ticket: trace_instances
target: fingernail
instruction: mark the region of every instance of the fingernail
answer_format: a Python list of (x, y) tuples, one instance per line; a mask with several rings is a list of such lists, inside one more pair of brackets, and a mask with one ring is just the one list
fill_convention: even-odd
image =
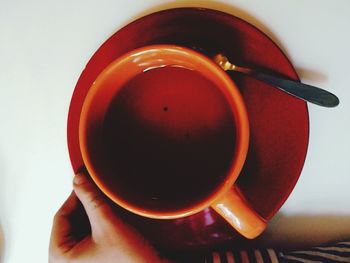
[(85, 176), (81, 173), (79, 173), (75, 175), (73, 180), (73, 184), (79, 185), (83, 183), (85, 179)]

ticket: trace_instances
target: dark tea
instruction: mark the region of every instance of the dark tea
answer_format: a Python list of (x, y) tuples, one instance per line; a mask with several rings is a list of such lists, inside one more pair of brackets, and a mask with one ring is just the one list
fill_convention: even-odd
[(121, 198), (138, 207), (160, 211), (168, 211), (189, 207), (196, 204), (213, 193), (222, 184), (227, 173), (231, 166), (235, 148), (235, 122), (232, 111), (224, 95), (211, 81), (197, 71), (182, 67), (166, 66), (149, 70), (135, 76), (125, 84), (115, 96), (107, 111), (101, 133), (102, 146), (99, 161), (102, 181)]

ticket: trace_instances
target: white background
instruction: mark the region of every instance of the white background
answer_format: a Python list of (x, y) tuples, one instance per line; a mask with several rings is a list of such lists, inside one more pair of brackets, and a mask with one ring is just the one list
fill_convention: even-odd
[(301, 1), (259, 1), (172, 1), (150, 0), (144, 1), (128, 0), (98, 1), (0, 0), (0, 257), (0, 261), (13, 263), (34, 262), (47, 262), (47, 253), (52, 217), (71, 190), (71, 180), (72, 174), (66, 142), (66, 123), (69, 104), (74, 87), (83, 68), (96, 49), (114, 32), (134, 19), (154, 11), (179, 6), (198, 6), (214, 8), (242, 17), (262, 30), (278, 43), (291, 60), (304, 82), (321, 86), (337, 94), (342, 102), (336, 109), (326, 109), (310, 105), (310, 143), (306, 162), (300, 179), (294, 191), (279, 213), (271, 222), (268, 229), (261, 239), (265, 245), (283, 244), (288, 247), (293, 247), (350, 238), (350, 133), (350, 65), (350, 1), (321, 1), (317, 0)]

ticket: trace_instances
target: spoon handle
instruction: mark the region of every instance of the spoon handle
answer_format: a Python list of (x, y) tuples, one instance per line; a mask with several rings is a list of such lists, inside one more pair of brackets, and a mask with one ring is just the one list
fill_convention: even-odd
[(295, 81), (260, 72), (251, 69), (235, 66), (232, 70), (248, 75), (254, 78), (269, 84), (296, 97), (301, 99), (321, 106), (328, 107), (334, 107), (339, 104), (339, 100), (337, 96), (325, 90), (310, 85)]

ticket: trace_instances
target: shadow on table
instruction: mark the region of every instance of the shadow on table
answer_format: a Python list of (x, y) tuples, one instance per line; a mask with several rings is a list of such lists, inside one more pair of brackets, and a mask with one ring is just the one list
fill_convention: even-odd
[(5, 190), (8, 185), (7, 182), (6, 170), (6, 166), (3, 157), (1, 150), (0, 152), (0, 179), (1, 177), (0, 186), (0, 263), (3, 263), (5, 259), (4, 260), (5, 254), (5, 239), (3, 227), (2, 222), (4, 219), (5, 214), (3, 208), (3, 201), (4, 203), (6, 199), (5, 196)]
[(288, 55), (281, 42), (273, 32), (265, 25), (258, 19), (243, 9), (232, 4), (228, 4), (217, 1), (207, 0), (191, 0), (187, 1), (175, 1), (158, 5), (144, 10), (133, 17), (127, 20), (124, 25), (126, 25), (131, 22), (146, 15), (163, 10), (175, 8), (188, 7), (197, 7), (204, 8), (213, 9), (227, 13), (238, 17), (248, 22), (253, 25), (259, 29), (271, 38), (283, 51), (287, 55)]
[(343, 241), (350, 241), (350, 215), (303, 215), (287, 216), (282, 213), (279, 213), (271, 220), (267, 229), (260, 237), (253, 241), (253, 245), (256, 247), (271, 247), (282, 250), (289, 250), (300, 249)]
[[(248, 22), (256, 27), (262, 31), (278, 45), (286, 56), (290, 58), (290, 57), (281, 40), (277, 37), (275, 33), (269, 29), (266, 25), (257, 18), (245, 10), (239, 7), (233, 5), (220, 2), (216, 1), (206, 0), (191, 0), (189, 1), (175, 1), (168, 3), (161, 4), (144, 10), (138, 14), (131, 18), (126, 21), (125, 25), (137, 19), (152, 13), (167, 9), (185, 7), (197, 7), (213, 9), (221, 11), (233, 15), (242, 19)], [(296, 66), (296, 70), (300, 78), (308, 83), (316, 82), (323, 83), (328, 82), (328, 78), (325, 74), (309, 69)]]
[(1, 224), (0, 225), (0, 263), (2, 263), (4, 259), (3, 260), (4, 254), (4, 245), (5, 247), (4, 240), (4, 236)]
[(323, 84), (327, 83), (328, 79), (328, 77), (327, 75), (320, 72), (318, 72), (314, 70), (301, 67), (297, 67), (295, 68), (298, 75), (302, 82), (309, 83), (313, 83), (317, 82), (318, 83)]

